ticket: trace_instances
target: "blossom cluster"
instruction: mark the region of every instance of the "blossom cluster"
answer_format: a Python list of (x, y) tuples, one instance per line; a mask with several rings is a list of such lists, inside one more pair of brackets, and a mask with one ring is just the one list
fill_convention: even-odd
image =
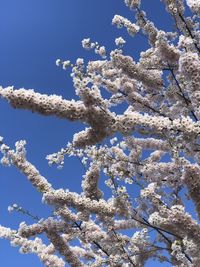
[(186, 1), (188, 6), (190, 7), (193, 12), (199, 15), (200, 15), (200, 5), (199, 1), (192, 0), (188, 0)]
[(140, 29), (139, 26), (133, 23), (132, 23), (127, 19), (119, 15), (115, 15), (112, 21), (112, 24), (117, 25), (118, 29), (119, 28), (125, 27), (126, 28), (128, 33), (132, 36), (134, 36), (139, 30)]
[[(46, 267), (63, 267), (67, 264), (73, 267), (85, 266), (144, 267), (152, 257), (163, 264), (168, 263), (175, 267), (198, 267), (200, 260), (199, 250), (200, 242), (200, 183), (199, 179), (200, 175), (200, 66), (199, 51), (200, 35), (197, 19), (200, 13), (199, 1), (185, 0), (192, 13), (189, 16), (183, 0), (161, 0), (173, 20), (176, 28), (171, 33), (158, 29), (148, 17), (140, 0), (124, 0), (125, 4), (135, 15), (135, 23), (120, 15), (115, 15), (111, 23), (119, 28), (125, 27), (129, 35), (134, 36), (139, 33), (145, 36), (148, 42), (148, 48), (140, 53), (139, 60), (125, 53), (124, 45), (126, 41), (122, 36), (115, 39), (116, 48), (108, 53), (108, 48), (88, 38), (82, 39), (82, 47), (97, 54), (101, 59), (87, 61), (78, 57), (74, 64), (69, 60), (56, 59), (56, 66), (71, 69), (71, 76), (76, 96), (79, 100), (69, 100), (55, 94), (49, 95), (22, 88), (18, 89), (0, 87), (0, 97), (8, 101), (13, 108), (30, 110), (45, 116), (55, 116), (61, 119), (80, 122), (86, 125), (84, 129), (74, 134), (72, 140), (58, 151), (46, 156), (50, 165), (55, 164), (64, 169), (67, 157), (78, 157), (84, 169), (79, 193), (64, 188), (56, 189), (27, 158), (26, 141), (21, 139), (15, 143), (15, 149), (10, 148), (0, 136), (1, 165), (14, 166), (25, 175), (34, 188), (41, 194), (42, 203), (50, 206), (53, 212), (49, 217), (40, 219), (16, 203), (8, 207), (9, 212), (20, 212), (34, 220), (32, 224), (22, 222), (16, 231), (0, 225), (0, 238), (8, 239), (13, 246), (18, 246), (21, 253), (35, 253)], [(48, 245), (43, 238), (44, 234), (49, 239)]]

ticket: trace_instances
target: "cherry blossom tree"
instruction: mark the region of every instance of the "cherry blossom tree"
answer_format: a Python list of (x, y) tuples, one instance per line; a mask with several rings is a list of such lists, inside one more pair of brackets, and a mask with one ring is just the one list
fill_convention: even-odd
[[(35, 253), (46, 267), (63, 267), (67, 264), (74, 267), (85, 266), (131, 266), (140, 267), (145, 266), (151, 258), (160, 261), (163, 266), (167, 263), (175, 267), (199, 267), (200, 259), (199, 247), (200, 243), (200, 144), (199, 140), (200, 128), (200, 62), (199, 58), (200, 46), (200, 35), (198, 19), (200, 15), (200, 0), (162, 0), (176, 27), (173, 32), (166, 32), (157, 28), (142, 9), (140, 0), (124, 0), (125, 4), (135, 15), (134, 23), (119, 15), (114, 16), (112, 23), (119, 28), (125, 27), (129, 35), (141, 34), (147, 38), (150, 48), (141, 52), (139, 61), (135, 62), (131, 56), (123, 54), (123, 46), (126, 42), (122, 37), (116, 38), (116, 48), (108, 54), (106, 48), (88, 38), (82, 41), (83, 49), (92, 50), (100, 56), (99, 60), (85, 62), (81, 57), (74, 61), (57, 59), (56, 64), (64, 69), (70, 68), (74, 86), (78, 101), (64, 99), (60, 96), (41, 94), (33, 90), (0, 87), (0, 96), (8, 101), (13, 108), (30, 110), (45, 116), (53, 116), (72, 121), (80, 121), (88, 126), (83, 131), (76, 133), (66, 147), (46, 157), (50, 165), (55, 164), (60, 168), (64, 165), (64, 161), (67, 156), (79, 157), (85, 170), (85, 174), (82, 178), (82, 193), (71, 192), (63, 188), (56, 190), (26, 157), (25, 140), (16, 141), (15, 149), (10, 148), (1, 137), (2, 164), (6, 166), (13, 165), (20, 170), (42, 196), (42, 202), (51, 206), (55, 212), (51, 217), (40, 219), (16, 204), (8, 207), (9, 211), (15, 210), (31, 216), (36, 222), (30, 225), (22, 222), (17, 230), (0, 225), (0, 237), (10, 240), (11, 245), (19, 246), (21, 253)], [(99, 179), (103, 179), (110, 192), (110, 197), (106, 199), (99, 187)], [(196, 220), (194, 214), (186, 211), (187, 202), (192, 202), (196, 209)], [(127, 107), (124, 113), (117, 113), (115, 107), (124, 102)], [(129, 193), (139, 187), (139, 194), (136, 199)], [(47, 244), (38, 235), (45, 234), (51, 243)], [(101, 95), (105, 89), (111, 97), (106, 98)], [(79, 245), (75, 246), (70, 244), (75, 239)], [(186, 6), (190, 8), (190, 14), (185, 12)], [(145, 158), (144, 151), (150, 152)]]

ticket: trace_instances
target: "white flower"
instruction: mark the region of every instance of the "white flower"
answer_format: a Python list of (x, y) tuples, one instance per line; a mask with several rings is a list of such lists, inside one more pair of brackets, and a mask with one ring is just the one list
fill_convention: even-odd
[(110, 139), (110, 144), (112, 145), (118, 141), (117, 137), (113, 137), (115, 138)]
[(84, 158), (80, 161), (85, 165), (87, 164), (87, 162), (88, 158), (86, 157), (82, 157)]
[(63, 69), (66, 70), (69, 65), (70, 67), (70, 61), (68, 60), (66, 61), (65, 61), (61, 64), (63, 64)]
[(128, 30), (126, 31), (130, 34), (129, 35), (133, 36), (139, 31), (140, 27), (137, 25), (133, 23), (132, 23), (127, 19), (119, 15), (115, 15), (112, 21), (112, 24), (116, 25), (118, 28), (122, 28), (123, 26)]
[(115, 39), (115, 44), (118, 46), (122, 46), (127, 42), (121, 37)]
[(56, 65), (59, 66), (60, 66), (61, 62), (61, 60), (59, 59), (56, 60)]
[(76, 64), (79, 65), (83, 65), (84, 63), (84, 62), (83, 58), (79, 58), (76, 60)]
[(140, 6), (140, 4), (141, 0), (125, 0), (125, 4), (129, 7), (130, 7), (130, 9), (136, 8)]
[(200, 16), (200, 1), (198, 0), (186, 0), (187, 4), (193, 12)]
[(82, 47), (86, 49), (90, 49), (91, 47), (91, 45), (90, 38), (85, 38), (87, 39), (83, 39), (82, 42)]
[(9, 146), (8, 146), (4, 144), (3, 143), (0, 147), (1, 152), (3, 153), (9, 150)]
[(12, 212), (14, 210), (13, 206), (8, 206), (8, 212)]

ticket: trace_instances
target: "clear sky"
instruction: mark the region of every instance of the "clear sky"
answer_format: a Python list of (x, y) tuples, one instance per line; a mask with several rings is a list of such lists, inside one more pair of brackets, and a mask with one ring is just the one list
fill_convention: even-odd
[[(114, 40), (121, 35), (127, 42), (124, 48), (125, 54), (129, 54), (137, 60), (140, 52), (148, 47), (146, 39), (142, 36), (130, 37), (124, 29), (118, 29), (110, 24), (114, 15), (118, 14), (134, 21), (133, 13), (126, 7), (123, 0), (16, 0), (0, 0), (0, 34), (1, 38), (0, 45), (0, 84), (4, 87), (12, 85), (16, 88), (34, 89), (40, 93), (55, 94), (61, 95), (67, 99), (75, 98), (69, 71), (64, 71), (56, 66), (54, 61), (58, 58), (74, 61), (80, 56), (87, 60), (101, 59), (92, 52), (85, 51), (81, 46), (81, 39), (90, 37), (92, 41), (97, 41), (109, 51), (115, 48)], [(45, 158), (47, 154), (55, 152), (72, 140), (73, 134), (84, 127), (78, 122), (73, 123), (52, 117), (46, 117), (23, 110), (13, 110), (6, 101), (0, 99), (0, 135), (4, 137), (7, 144), (11, 146), (18, 140), (25, 139), (27, 143), (27, 157), (56, 188), (68, 188), (72, 191), (80, 191), (81, 177), (84, 171), (78, 160), (74, 158), (67, 160), (64, 168), (60, 171), (53, 167), (49, 167)], [(17, 203), (37, 216), (46, 218), (52, 212), (41, 203), (41, 194), (36, 192), (26, 178), (13, 167), (7, 168), (0, 166), (0, 224), (16, 229), (21, 221), (33, 223), (30, 219), (20, 214), (7, 212), (7, 207), (13, 203)], [(35, 255), (22, 255), (18, 253), (18, 248), (11, 247), (8, 241), (0, 240), (0, 266), (5, 267), (38, 267), (43, 266)], [(151, 1), (143, 0), (143, 7), (146, 11), (149, 18), (153, 20), (158, 28), (168, 30), (173, 27), (173, 23), (170, 19), (169, 15), (165, 12), (164, 5), (158, 0)], [(151, 262), (146, 266), (161, 266), (161, 264)]]

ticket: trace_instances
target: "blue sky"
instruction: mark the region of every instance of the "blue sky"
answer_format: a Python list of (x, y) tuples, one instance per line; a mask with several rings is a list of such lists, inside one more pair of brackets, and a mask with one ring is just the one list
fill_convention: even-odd
[[(81, 46), (81, 39), (90, 37), (92, 41), (97, 41), (109, 51), (115, 48), (114, 39), (122, 35), (127, 42), (124, 48), (125, 54), (129, 54), (137, 60), (140, 52), (148, 47), (146, 39), (139, 35), (134, 38), (129, 37), (124, 29), (118, 29), (110, 24), (115, 13), (134, 21), (133, 13), (126, 7), (123, 0), (41, 0), (0, 0), (0, 6), (1, 13), (0, 20), (0, 34), (1, 38), (0, 47), (0, 84), (4, 87), (12, 85), (17, 89), (22, 87), (44, 93), (61, 95), (67, 99), (75, 98), (69, 71), (64, 71), (56, 66), (54, 61), (58, 58), (74, 61), (79, 57), (86, 59), (101, 59), (92, 52), (85, 51)], [(62, 171), (53, 167), (49, 167), (45, 159), (46, 155), (57, 151), (66, 145), (68, 141), (72, 140), (73, 134), (84, 127), (78, 122), (73, 123), (52, 117), (45, 117), (25, 111), (12, 109), (5, 100), (0, 100), (0, 135), (4, 136), (6, 143), (12, 147), (17, 140), (25, 139), (27, 143), (27, 157), (56, 188), (68, 188), (73, 191), (80, 191), (81, 177), (83, 173), (83, 169), (76, 157), (68, 159)], [(41, 203), (41, 195), (35, 191), (26, 178), (13, 167), (7, 168), (0, 166), (0, 224), (16, 228), (21, 221), (33, 222), (28, 218), (16, 213), (11, 214), (7, 213), (7, 206), (16, 203), (31, 211), (32, 213), (44, 218), (52, 212)], [(38, 259), (35, 255), (20, 255), (17, 248), (10, 247), (9, 241), (0, 240), (0, 252), (1, 266), (8, 267), (18, 266), (23, 267), (38, 267), (42, 266)], [(162, 3), (158, 0), (152, 6), (152, 1), (144, 0), (143, 6), (151, 20), (152, 18), (158, 28), (170, 30), (173, 24)], [(150, 263), (146, 266), (162, 266), (155, 263)]]

